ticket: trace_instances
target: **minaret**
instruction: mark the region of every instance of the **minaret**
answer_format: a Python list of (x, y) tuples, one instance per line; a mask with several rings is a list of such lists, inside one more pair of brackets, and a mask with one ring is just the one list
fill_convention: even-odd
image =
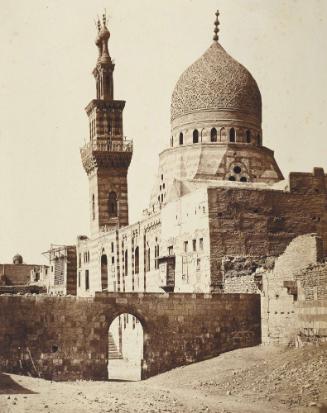
[(98, 33), (95, 43), (98, 48), (99, 53), (96, 65), (93, 72), (96, 82), (96, 98), (91, 101), (85, 109), (89, 118), (89, 142), (81, 150), (82, 163), (89, 179), (89, 192), (91, 237), (100, 232), (128, 225), (128, 208), (127, 175), (133, 152), (133, 143), (125, 139), (123, 133), (123, 121), (122, 114), (126, 101), (114, 100), (113, 70), (115, 66), (111, 59), (108, 48), (108, 41), (111, 35), (106, 25), (106, 18), (104, 14), (102, 25), (98, 19), (97, 25)]

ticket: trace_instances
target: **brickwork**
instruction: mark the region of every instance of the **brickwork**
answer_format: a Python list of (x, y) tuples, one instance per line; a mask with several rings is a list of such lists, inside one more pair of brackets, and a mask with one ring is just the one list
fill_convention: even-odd
[(33, 296), (0, 296), (0, 367), (2, 371), (38, 375), (44, 378), (56, 380), (66, 380), (85, 379), (102, 380), (107, 378), (108, 348), (108, 331), (111, 323), (120, 313), (130, 313), (140, 320), (144, 333), (144, 357), (142, 371), (142, 378), (149, 377), (176, 367), (215, 356), (222, 352), (238, 348), (260, 344), (260, 299), (259, 295), (241, 294), (224, 295), (188, 294), (101, 294), (92, 298)]

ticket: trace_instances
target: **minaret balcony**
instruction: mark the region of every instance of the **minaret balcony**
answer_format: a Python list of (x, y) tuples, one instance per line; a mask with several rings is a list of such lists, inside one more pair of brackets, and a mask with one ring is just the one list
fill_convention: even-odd
[(81, 149), (81, 154), (83, 158), (83, 153), (85, 153), (85, 155), (89, 155), (92, 152), (98, 151), (99, 152), (133, 152), (133, 140), (126, 140), (126, 139), (122, 141), (116, 141), (110, 140), (102, 141), (96, 140), (98, 141), (91, 141), (85, 144)]
[(111, 140), (100, 141), (100, 140), (91, 141), (84, 145), (80, 150), (83, 165), (87, 173), (90, 173), (95, 167), (114, 168), (128, 168), (132, 157), (133, 149), (133, 140), (124, 140), (115, 141)]

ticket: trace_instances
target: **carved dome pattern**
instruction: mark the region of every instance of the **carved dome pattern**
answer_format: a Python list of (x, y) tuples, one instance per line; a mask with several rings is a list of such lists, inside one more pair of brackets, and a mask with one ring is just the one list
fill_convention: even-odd
[(254, 117), (258, 124), (261, 125), (261, 95), (256, 82), (248, 70), (229, 55), (220, 44), (215, 42), (207, 50), (202, 56), (189, 67), (184, 72), (180, 77), (173, 92), (171, 104), (171, 120), (187, 114), (204, 110), (225, 110), (240, 111)]

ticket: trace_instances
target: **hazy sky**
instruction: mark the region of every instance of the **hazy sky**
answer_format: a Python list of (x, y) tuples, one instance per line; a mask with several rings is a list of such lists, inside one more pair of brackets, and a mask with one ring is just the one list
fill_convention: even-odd
[(230, 54), (249, 69), (259, 85), (263, 99), (263, 143), (275, 151), (276, 158), (285, 176), (291, 171), (311, 171), (314, 166), (323, 166), (327, 172), (326, 116), (327, 76), (327, 0), (119, 0), (112, 1), (60, 0), (0, 0), (1, 11), (0, 20), (1, 64), (0, 91), (0, 262), (10, 262), (15, 252), (20, 252), (28, 263), (44, 263), (40, 253), (48, 248), (50, 243), (75, 243), (77, 234), (89, 234), (88, 181), (81, 164), (79, 149), (88, 136), (88, 121), (84, 108), (95, 95), (95, 84), (91, 72), (96, 62), (97, 50), (94, 41), (96, 33), (93, 20), (106, 8), (109, 15), (110, 53), (116, 64), (114, 76), (116, 98), (126, 100), (124, 115), (125, 136), (134, 140), (134, 154), (129, 173), (130, 222), (137, 220), (148, 203), (158, 161), (158, 153), (170, 143), (170, 97), (179, 75), (211, 45), (215, 8), (220, 7), (220, 42)]

